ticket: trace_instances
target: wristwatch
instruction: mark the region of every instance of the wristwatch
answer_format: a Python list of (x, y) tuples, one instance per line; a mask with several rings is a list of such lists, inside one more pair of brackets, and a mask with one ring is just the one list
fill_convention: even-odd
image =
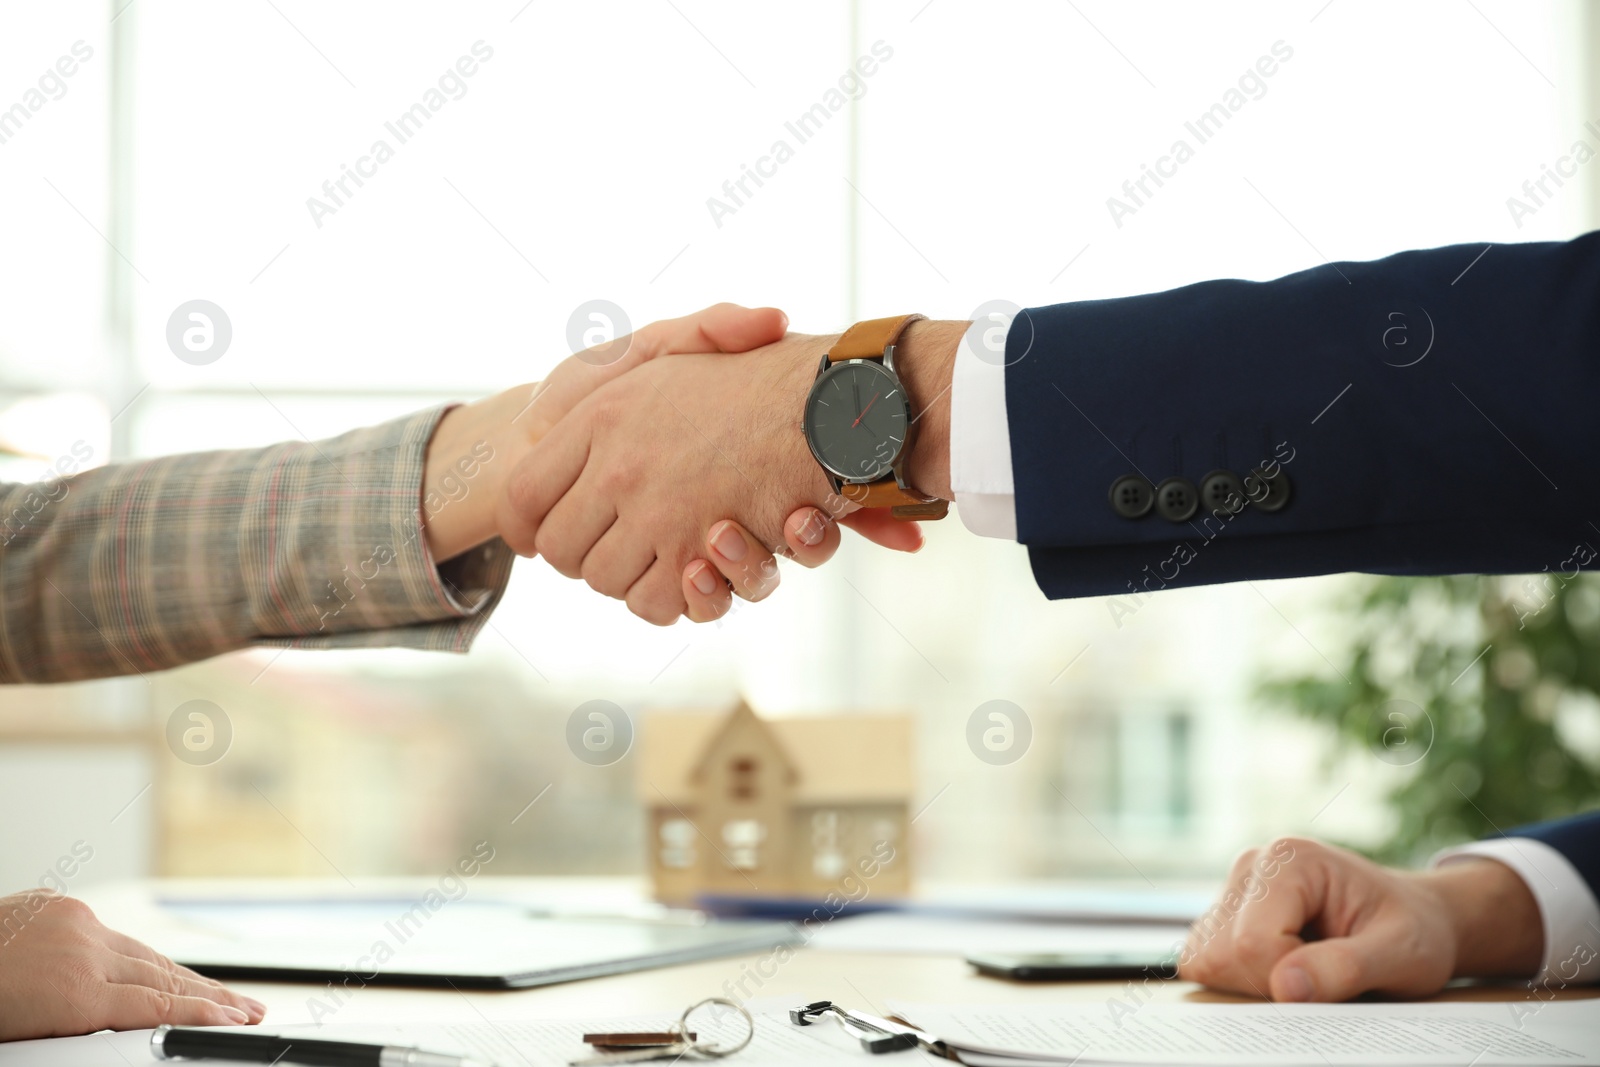
[(829, 478), (835, 492), (854, 503), (867, 508), (888, 508), (893, 517), (908, 520), (941, 519), (948, 512), (948, 501), (922, 495), (905, 482), (903, 466), (915, 431), (915, 415), (895, 366), (897, 342), (908, 325), (924, 317), (916, 314), (858, 322), (847, 330), (821, 360), (815, 381), (805, 401), (802, 427), (810, 450)]

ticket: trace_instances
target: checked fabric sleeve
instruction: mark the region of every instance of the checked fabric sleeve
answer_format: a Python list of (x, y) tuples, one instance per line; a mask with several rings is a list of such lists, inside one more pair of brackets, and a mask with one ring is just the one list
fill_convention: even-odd
[(0, 683), (65, 681), (161, 670), (252, 645), (334, 649), (384, 646), (465, 652), (505, 589), (514, 555), (495, 539), (440, 566), (431, 557), (423, 534), (422, 491), (426, 447), (447, 405), (319, 442), (291, 442), (260, 449), (190, 454), (109, 466), (68, 478), (29, 484), (0, 484)]

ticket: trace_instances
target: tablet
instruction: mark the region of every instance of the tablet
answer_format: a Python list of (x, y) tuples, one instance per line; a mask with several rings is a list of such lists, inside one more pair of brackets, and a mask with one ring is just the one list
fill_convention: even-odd
[(991, 954), (975, 954), (967, 956), (966, 961), (984, 975), (1021, 981), (1111, 981), (1176, 978), (1176, 970), (1172, 957), (1159, 958), (1154, 954), (1114, 952), (1077, 952), (1079, 953)]
[(524, 988), (722, 957), (767, 953), (798, 941), (794, 926), (782, 923), (743, 921), (682, 922), (605, 918), (550, 918), (504, 902), (455, 901), (433, 911), (414, 899), (253, 902), (166, 902), (163, 908), (183, 923), (184, 932), (167, 936), (155, 946), (177, 962), (218, 980), (253, 980), (342, 985), (351, 988), (367, 985), (433, 986), (480, 989)]

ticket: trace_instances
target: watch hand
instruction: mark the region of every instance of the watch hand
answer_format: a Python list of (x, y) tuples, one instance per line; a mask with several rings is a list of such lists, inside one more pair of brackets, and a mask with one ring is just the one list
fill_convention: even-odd
[(858, 427), (870, 408), (881, 395), (881, 392), (874, 395), (865, 408), (861, 409), (860, 413), (856, 418), (852, 424), (852, 428)]

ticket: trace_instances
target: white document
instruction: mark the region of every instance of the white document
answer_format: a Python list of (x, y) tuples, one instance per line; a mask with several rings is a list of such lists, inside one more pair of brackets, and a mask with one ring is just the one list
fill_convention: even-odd
[[(1269, 1005), (1146, 1004), (1114, 1017), (1105, 1004), (1083, 1003), (1048, 1006), (948, 1006), (889, 1002), (891, 1010), (920, 1028), (946, 1040), (1023, 1054), (961, 1054), (970, 1067), (1021, 1067), (1131, 1065), (1362, 1067), (1519, 1067), (1600, 1065), (1600, 1000), (1543, 1004), (1523, 1002), (1424, 1004)], [(627, 1018), (389, 1025), (349, 1024), (227, 1028), (249, 1032), (405, 1046), (477, 1058), (496, 1067), (560, 1067), (587, 1051), (580, 1038), (585, 1030), (662, 1029), (676, 1019), (658, 1015)], [(831, 1063), (911, 1067), (939, 1062), (912, 1051), (872, 1056), (838, 1026), (823, 1020), (803, 1028), (793, 1026), (783, 1013), (758, 1014), (752, 1046), (725, 1061), (728, 1067), (801, 1067)], [(148, 1030), (0, 1044), (0, 1067), (141, 1067), (153, 1063)], [(697, 1020), (694, 1025), (708, 1038), (723, 1037)]]
[[(582, 1042), (582, 1033), (609, 1030), (662, 1030), (676, 1022), (676, 1015), (623, 1018), (393, 1025), (339, 1024), (218, 1028), (284, 1036), (417, 1047), (432, 1052), (471, 1056), (496, 1067), (564, 1067), (570, 1060), (593, 1051)], [(756, 1031), (750, 1046), (724, 1062), (730, 1067), (798, 1067), (836, 1062), (862, 1064), (878, 1061), (836, 1025), (793, 1026), (784, 1014), (755, 1015)], [(0, 1066), (14, 1067), (143, 1067), (157, 1063), (149, 1049), (151, 1031), (145, 1030), (0, 1044)], [(707, 1027), (697, 1012), (691, 1025), (705, 1041), (743, 1036), (743, 1020), (728, 1019), (728, 1034)], [(184, 1060), (184, 1064), (227, 1064), (220, 1060)], [(711, 1062), (682, 1058), (679, 1064)], [(896, 1067), (917, 1067), (905, 1061)]]
[(889, 1001), (889, 1010), (921, 1030), (963, 1046), (1018, 1053), (1024, 1057), (965, 1052), (960, 1059), (974, 1067), (1013, 1067), (1044, 1064), (1111, 1065), (1201, 1065), (1205, 1067), (1347, 1067), (1434, 1067), (1492, 1067), (1600, 1064), (1600, 1000), (1401, 1004), (1152, 1004), (1112, 996), (1105, 1001), (1052, 1005), (951, 1006)]

